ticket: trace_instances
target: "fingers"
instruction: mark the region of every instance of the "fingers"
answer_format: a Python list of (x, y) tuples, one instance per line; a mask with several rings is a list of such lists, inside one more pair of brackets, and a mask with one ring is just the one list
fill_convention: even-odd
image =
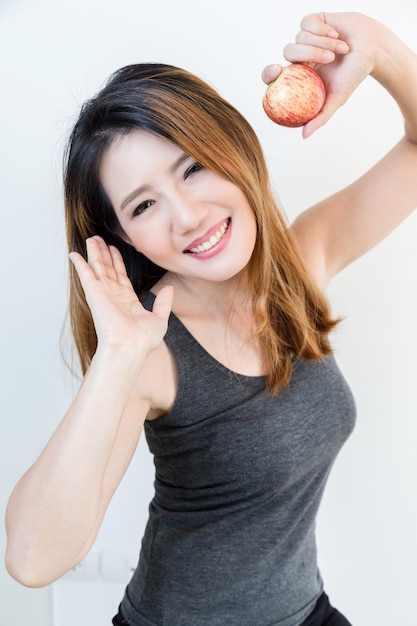
[[(347, 43), (339, 38), (339, 33), (334, 27), (326, 24), (326, 13), (317, 13), (305, 16), (302, 20), (300, 25), (301, 29), (295, 38), (295, 42), (287, 44), (284, 48), (283, 54), (285, 59), (291, 63), (300, 63), (311, 64), (313, 67), (318, 64), (327, 64), (333, 62), (337, 55), (346, 55), (349, 51), (349, 47)], [(262, 73), (262, 79), (267, 85), (277, 78), (282, 68), (277, 64), (266, 66)]]
[(117, 280), (119, 276), (125, 277), (126, 273), (121, 255), (117, 249), (113, 246), (108, 246), (102, 238), (98, 236), (94, 236), (87, 239), (86, 243), (88, 264), (91, 268), (98, 279), (103, 278), (108, 278), (113, 280)]
[(330, 63), (335, 60), (336, 55), (344, 55), (349, 52), (349, 46), (345, 41), (339, 40), (332, 37), (325, 37), (306, 31), (300, 31), (296, 37), (296, 43), (291, 43), (286, 45), (283, 52), (285, 59), (292, 63), (300, 62), (307, 63), (323, 64)]
[(97, 236), (86, 239), (86, 241), (88, 264), (94, 271), (97, 278), (115, 278), (116, 274), (111, 253), (109, 248), (102, 238)]
[(283, 53), (286, 60), (292, 63), (324, 64), (333, 62), (337, 55), (344, 55), (349, 51), (349, 47), (347, 43), (339, 38), (339, 34), (337, 30), (326, 23), (326, 13), (317, 13), (305, 16), (302, 20), (300, 25), (301, 29), (295, 38), (295, 42), (290, 43), (285, 46)]
[(72, 252), (68, 255), (78, 275), (82, 285), (84, 289), (87, 281), (94, 279), (94, 273), (85, 260), (82, 255), (76, 252)]
[(302, 31), (308, 31), (315, 34), (323, 37), (338, 38), (338, 33), (336, 29), (326, 23), (326, 12), (321, 12), (319, 13), (315, 13), (304, 16), (301, 21), (300, 24)]
[(120, 252), (117, 248), (113, 246), (109, 246), (109, 250), (111, 257), (113, 265), (114, 270), (116, 274), (117, 279), (119, 283), (126, 286), (131, 285), (131, 283), (127, 273), (123, 258)]
[(306, 63), (323, 64), (330, 63), (335, 60), (336, 55), (344, 55), (350, 50), (346, 42), (332, 39), (319, 37), (310, 33), (301, 32), (297, 37), (296, 43), (287, 44), (283, 52), (285, 59), (292, 63)]
[(95, 236), (86, 240), (87, 256), (87, 261), (78, 252), (71, 252), (69, 256), (80, 278), (81, 282), (85, 284), (85, 280), (98, 279), (109, 279), (123, 285), (130, 285), (123, 259), (119, 251), (116, 247), (107, 245), (101, 237)]

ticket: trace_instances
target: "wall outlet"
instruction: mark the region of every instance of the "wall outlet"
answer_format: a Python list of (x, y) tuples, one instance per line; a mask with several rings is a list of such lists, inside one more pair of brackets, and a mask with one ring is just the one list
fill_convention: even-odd
[(72, 581), (76, 582), (87, 581), (122, 582), (128, 583), (136, 567), (138, 559), (138, 555), (137, 551), (121, 550), (112, 550), (108, 549), (97, 552), (91, 552), (76, 566), (63, 576), (62, 581)]
[(100, 553), (99, 560), (99, 572), (102, 580), (110, 582), (118, 582), (129, 581), (136, 567), (138, 559), (138, 553), (132, 551), (110, 550), (104, 550)]
[(99, 554), (95, 552), (91, 552), (78, 564), (63, 576), (62, 580), (73, 581), (91, 581), (99, 579), (99, 572), (98, 568), (99, 560)]

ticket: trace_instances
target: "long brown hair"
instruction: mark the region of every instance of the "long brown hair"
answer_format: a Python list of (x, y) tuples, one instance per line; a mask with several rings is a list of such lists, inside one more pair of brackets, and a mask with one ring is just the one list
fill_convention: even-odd
[[(139, 297), (153, 286), (165, 272), (125, 242), (119, 222), (100, 182), (98, 173), (101, 157), (114, 138), (139, 127), (169, 139), (205, 166), (234, 183), (244, 192), (255, 214), (258, 229), (256, 243), (248, 268), (248, 272), (257, 337), (263, 350), (268, 391), (275, 393), (290, 382), (294, 356), (311, 360), (320, 359), (331, 352), (328, 334), (336, 323), (331, 317), (327, 300), (306, 271), (296, 244), (274, 198), (262, 149), (253, 129), (240, 113), (220, 96), (213, 88), (197, 77), (181, 69), (161, 64), (136, 64), (117, 70), (97, 95), (83, 105), (67, 146), (64, 177), (66, 224), (69, 249), (85, 254), (85, 239), (96, 234), (102, 236), (106, 242), (117, 246), (122, 254), (130, 280)], [(97, 346), (97, 339), (92, 318), (78, 277), (71, 265), (69, 309), (72, 329), (82, 369), (85, 373)]]

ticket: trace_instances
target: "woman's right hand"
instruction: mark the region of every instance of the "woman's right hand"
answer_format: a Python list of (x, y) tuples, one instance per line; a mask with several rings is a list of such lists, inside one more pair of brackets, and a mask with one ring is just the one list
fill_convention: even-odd
[(71, 252), (70, 257), (84, 290), (86, 299), (92, 314), (99, 345), (117, 347), (132, 347), (148, 354), (160, 344), (166, 332), (168, 320), (172, 305), (173, 287), (164, 287), (156, 297), (152, 312), (145, 309), (141, 304), (128, 277), (121, 254), (115, 247), (107, 245), (101, 237), (95, 236), (86, 240), (88, 262), (79, 253)]

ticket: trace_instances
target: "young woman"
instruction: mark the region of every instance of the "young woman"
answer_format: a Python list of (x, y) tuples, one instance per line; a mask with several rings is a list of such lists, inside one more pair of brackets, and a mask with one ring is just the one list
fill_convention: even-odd
[[(85, 377), (78, 394), (45, 449), (11, 494), (7, 515), (9, 573), (27, 586), (49, 585), (80, 561), (91, 548), (108, 504), (130, 462), (143, 426), (156, 464), (155, 493), (137, 567), (113, 624), (136, 626), (255, 626), (346, 625), (350, 623), (329, 604), (317, 566), (314, 523), (329, 469), (354, 425), (354, 402), (332, 356), (329, 334), (335, 324), (323, 291), (332, 276), (376, 244), (417, 206), (417, 57), (386, 26), (358, 13), (321, 13), (304, 17), (296, 42), (284, 48), (287, 61), (313, 64), (322, 76), (329, 94), (323, 111), (302, 130), (307, 137), (328, 120), (367, 75), (372, 75), (395, 99), (405, 118), (405, 135), (389, 153), (358, 181), (303, 213), (289, 229), (279, 212), (272, 194), (261, 148), (249, 124), (209, 86), (183, 70), (163, 65), (132, 65), (115, 73), (101, 92), (83, 106), (69, 143), (65, 176), (67, 232), (72, 264), (70, 307), (73, 331)], [(269, 65), (262, 76), (267, 83), (282, 70)]]

